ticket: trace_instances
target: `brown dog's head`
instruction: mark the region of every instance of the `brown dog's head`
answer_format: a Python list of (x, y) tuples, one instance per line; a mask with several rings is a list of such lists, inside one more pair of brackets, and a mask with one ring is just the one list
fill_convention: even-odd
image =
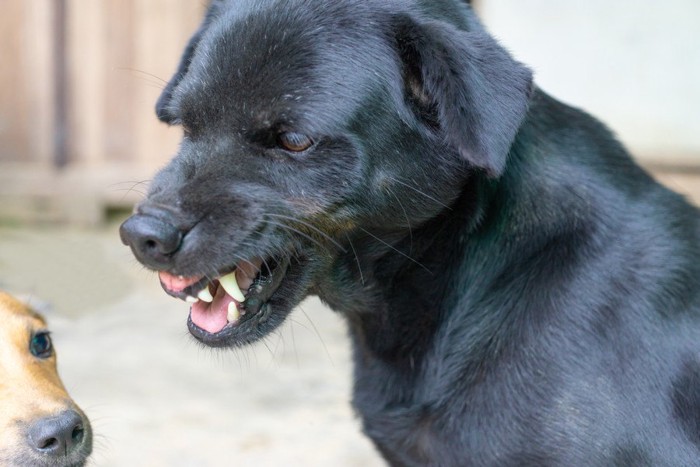
[(56, 356), (44, 319), (39, 315), (8, 294), (0, 292), (0, 466), (79, 466), (84, 464), (92, 449), (90, 424), (86, 416), (68, 395), (57, 373)]
[(301, 0), (283, 1), (213, 1), (202, 26), (190, 41), (178, 70), (157, 103), (159, 119), (185, 129), (179, 153), (156, 177), (146, 198), (121, 228), (121, 237), (143, 264), (157, 272), (167, 293), (193, 303), (188, 326), (193, 335), (208, 346), (234, 346), (253, 341), (273, 330), (304, 297), (314, 292), (351, 308), (358, 289), (372, 287), (371, 271), (360, 277), (363, 262), (381, 261), (381, 252), (447, 209), (473, 180), (498, 177), (504, 169), (507, 153), (527, 109), (532, 76), (480, 28), (469, 7), (458, 1)]

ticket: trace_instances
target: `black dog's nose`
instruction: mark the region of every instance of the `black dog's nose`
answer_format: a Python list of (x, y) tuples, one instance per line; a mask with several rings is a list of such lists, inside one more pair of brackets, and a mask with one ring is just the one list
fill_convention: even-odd
[(158, 217), (142, 214), (136, 214), (125, 221), (120, 228), (120, 236), (123, 243), (131, 248), (138, 259), (146, 265), (158, 269), (162, 268), (168, 265), (171, 255), (179, 249), (182, 242), (183, 234), (178, 228)]
[(91, 431), (88, 423), (75, 410), (67, 410), (57, 415), (40, 419), (32, 424), (29, 428), (27, 434), (30, 447), (35, 451), (45, 456), (49, 456), (53, 458), (67, 457), (84, 448), (84, 455), (89, 454), (91, 442)]

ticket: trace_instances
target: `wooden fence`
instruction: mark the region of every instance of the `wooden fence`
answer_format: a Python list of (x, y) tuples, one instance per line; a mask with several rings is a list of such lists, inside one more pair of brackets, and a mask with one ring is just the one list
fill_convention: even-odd
[(197, 0), (1, 0), (3, 13), (0, 17), (0, 44), (3, 60), (0, 76), (0, 218), (74, 221), (92, 223), (99, 221), (110, 206), (128, 206), (139, 198), (137, 183), (146, 179), (174, 153), (180, 136), (180, 131), (158, 123), (153, 108), (161, 88), (174, 70), (184, 45), (199, 23), (206, 2)]

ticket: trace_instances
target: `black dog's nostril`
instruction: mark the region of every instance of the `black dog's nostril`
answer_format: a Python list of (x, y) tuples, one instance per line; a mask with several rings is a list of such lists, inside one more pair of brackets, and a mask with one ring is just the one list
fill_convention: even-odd
[(41, 419), (30, 426), (27, 433), (29, 444), (32, 449), (44, 455), (55, 457), (67, 456), (87, 445), (89, 436), (89, 432), (83, 419), (75, 410), (67, 410), (58, 415)]
[(147, 265), (158, 268), (163, 266), (169, 261), (169, 256), (176, 252), (180, 247), (183, 237), (182, 231), (169, 223), (150, 215), (137, 214), (126, 220), (120, 227), (120, 235), (123, 243), (131, 247), (137, 257)]

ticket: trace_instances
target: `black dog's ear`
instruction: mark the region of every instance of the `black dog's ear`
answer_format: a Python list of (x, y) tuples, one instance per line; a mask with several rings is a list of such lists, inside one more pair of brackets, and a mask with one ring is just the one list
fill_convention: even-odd
[(155, 109), (158, 119), (165, 123), (170, 124), (176, 123), (177, 118), (172, 113), (169, 107), (174, 90), (187, 73), (193, 56), (202, 37), (213, 19), (218, 13), (220, 6), (220, 0), (211, 0), (202, 23), (198, 29), (193, 35), (189, 41), (183, 53), (176, 71), (174, 75), (166, 85), (157, 101)]
[(201, 27), (189, 41), (182, 56), (177, 69), (174, 75), (167, 84), (158, 99), (155, 107), (157, 118), (161, 121), (170, 125), (176, 123), (176, 117), (172, 113), (169, 107), (172, 97), (173, 92), (182, 79), (187, 73), (190, 63), (203, 32)]
[(531, 70), (516, 61), (491, 37), (484, 32), (464, 32), (444, 22), (432, 21), (419, 22), (408, 16), (397, 19), (396, 40), (403, 63), (406, 89), (411, 101), (423, 110), (421, 114), (471, 165), (483, 169), (490, 177), (497, 177), (503, 172), (510, 147), (526, 114), (533, 86)]

